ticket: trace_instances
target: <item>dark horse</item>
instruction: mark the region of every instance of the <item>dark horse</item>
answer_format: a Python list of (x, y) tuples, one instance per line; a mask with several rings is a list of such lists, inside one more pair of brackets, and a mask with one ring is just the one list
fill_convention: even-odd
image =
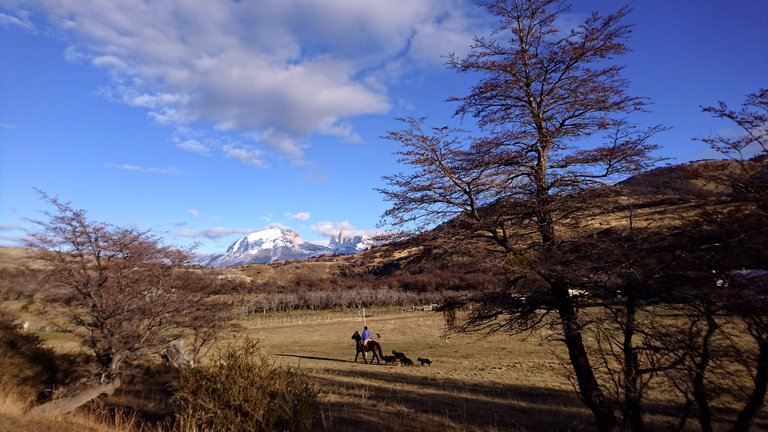
[(352, 336), (352, 339), (355, 340), (356, 345), (356, 349), (355, 362), (357, 362), (358, 356), (361, 352), (363, 357), (364, 363), (368, 364), (366, 357), (366, 352), (371, 351), (373, 355), (371, 362), (375, 359), (379, 365), (381, 360), (379, 359), (383, 357), (383, 353), (379, 343), (373, 340), (369, 340), (367, 346), (363, 347), (362, 337), (357, 330)]

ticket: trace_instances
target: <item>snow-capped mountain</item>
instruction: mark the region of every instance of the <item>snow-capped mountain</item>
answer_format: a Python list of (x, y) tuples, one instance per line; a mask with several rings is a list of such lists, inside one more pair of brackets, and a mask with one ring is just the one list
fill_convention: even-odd
[(329, 243), (329, 247), (333, 253), (348, 254), (356, 253), (368, 249), (374, 245), (373, 239), (367, 236), (362, 235), (348, 236), (344, 236), (341, 231), (337, 236), (332, 236)]
[(342, 232), (337, 236), (332, 237), (328, 246), (303, 241), (295, 230), (287, 228), (274, 227), (251, 233), (247, 236), (235, 241), (224, 254), (215, 256), (210, 259), (207, 266), (218, 267), (289, 260), (300, 260), (320, 255), (337, 253), (346, 254), (355, 253), (366, 249), (373, 245), (373, 240), (365, 236), (344, 236)]

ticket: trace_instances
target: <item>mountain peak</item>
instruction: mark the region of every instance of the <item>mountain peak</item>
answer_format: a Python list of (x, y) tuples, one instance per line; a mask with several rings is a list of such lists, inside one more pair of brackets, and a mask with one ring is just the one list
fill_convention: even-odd
[(261, 242), (261, 244), (272, 243), (294, 243), (298, 244), (303, 242), (296, 231), (288, 228), (273, 227), (251, 233), (244, 238), (250, 243), (256, 243)]
[(341, 232), (336, 236), (331, 236), (328, 247), (303, 241), (295, 230), (284, 227), (271, 227), (266, 229), (253, 232), (231, 244), (224, 254), (213, 256), (208, 263), (208, 266), (221, 267), (254, 263), (264, 263), (285, 260), (300, 260), (320, 255), (337, 253), (346, 254), (355, 253), (367, 249), (373, 245), (373, 241), (365, 235), (346, 236)]
[(349, 254), (358, 252), (369, 248), (373, 245), (373, 241), (370, 237), (363, 235), (345, 235), (341, 230), (337, 236), (331, 236), (329, 247), (336, 253)]

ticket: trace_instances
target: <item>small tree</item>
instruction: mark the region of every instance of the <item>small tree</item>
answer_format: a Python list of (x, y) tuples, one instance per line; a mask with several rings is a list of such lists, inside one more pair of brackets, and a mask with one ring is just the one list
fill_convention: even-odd
[(85, 211), (42, 193), (43, 198), (55, 209), (44, 213), (47, 219), (34, 221), (40, 229), (29, 238), (28, 246), (33, 248), (46, 276), (45, 298), (57, 308), (63, 308), (65, 320), (60, 325), (72, 330), (94, 354), (98, 373), (102, 381), (113, 379), (123, 369), (124, 365), (149, 352), (158, 351), (171, 341), (183, 335), (183, 324), (189, 325), (187, 311), (195, 310), (194, 318), (201, 320), (225, 319), (223, 309), (210, 306), (205, 308), (208, 313), (201, 313), (201, 308), (215, 292), (215, 283), (202, 281), (203, 275), (188, 268), (191, 258), (191, 252), (161, 245), (160, 241), (153, 233), (132, 228), (123, 228), (88, 219)]

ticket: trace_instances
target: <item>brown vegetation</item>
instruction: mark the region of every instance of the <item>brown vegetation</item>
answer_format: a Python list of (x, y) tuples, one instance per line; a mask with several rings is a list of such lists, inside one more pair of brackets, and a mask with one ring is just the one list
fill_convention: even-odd
[(202, 431), (309, 431), (312, 427), (316, 389), (303, 372), (289, 367), (278, 366), (267, 356), (261, 353), (256, 342), (249, 340), (242, 340), (221, 348), (205, 366), (185, 369), (174, 386), (174, 392), (180, 406), (177, 430), (185, 432)]

